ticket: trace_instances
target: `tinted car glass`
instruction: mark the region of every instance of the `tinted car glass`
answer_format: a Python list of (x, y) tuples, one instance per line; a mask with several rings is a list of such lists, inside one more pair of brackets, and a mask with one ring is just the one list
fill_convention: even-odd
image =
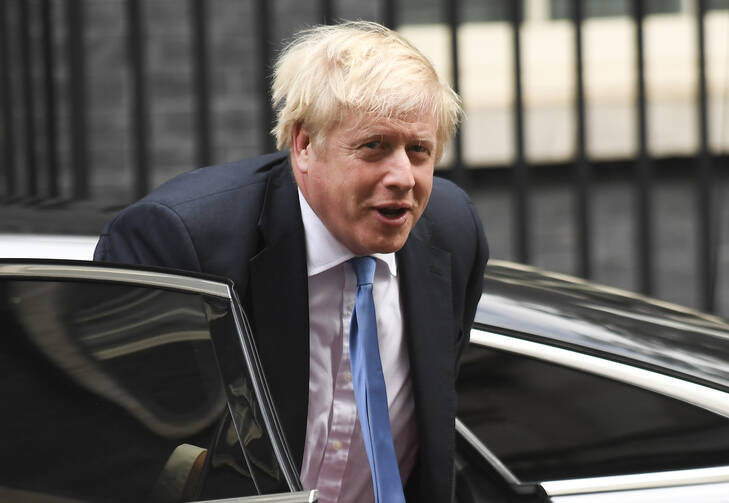
[(229, 301), (201, 294), (121, 284), (97, 282), (4, 279), (0, 284), (0, 322), (3, 326), (0, 365), (4, 410), (0, 418), (0, 489), (4, 501), (26, 501), (31, 493), (91, 501), (176, 501), (219, 498), (288, 491), (272, 449), (245, 367)]
[(614, 355), (651, 366), (669, 369), (676, 375), (689, 376), (694, 380), (729, 392), (729, 323), (721, 318), (623, 291), (597, 285), (564, 275), (549, 273), (530, 267), (492, 261), (487, 267), (483, 296), (478, 306), (475, 324), (487, 329), (492, 328), (499, 332), (509, 331), (555, 341), (559, 345), (584, 347), (588, 351)]
[(463, 357), (458, 386), (458, 417), (520, 480), (528, 482), (702, 467), (729, 464), (729, 420), (686, 403), (619, 382), (523, 356), (472, 345)]

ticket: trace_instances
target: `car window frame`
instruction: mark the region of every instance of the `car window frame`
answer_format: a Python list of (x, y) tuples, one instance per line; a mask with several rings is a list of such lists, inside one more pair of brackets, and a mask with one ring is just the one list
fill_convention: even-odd
[(729, 419), (729, 393), (724, 391), (641, 366), (639, 362), (629, 365), (625, 362), (610, 359), (604, 356), (584, 353), (572, 348), (565, 348), (538, 341), (517, 337), (475, 327), (471, 332), (471, 343), (486, 347), (533, 358), (617, 381), (650, 391), (691, 404)]

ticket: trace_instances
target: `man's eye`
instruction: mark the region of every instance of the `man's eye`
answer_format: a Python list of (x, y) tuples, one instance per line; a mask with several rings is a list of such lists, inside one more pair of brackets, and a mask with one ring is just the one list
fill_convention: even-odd
[(380, 148), (381, 142), (379, 141), (373, 141), (365, 143), (362, 145), (364, 148), (371, 149), (377, 149), (379, 146)]
[(425, 154), (429, 153), (428, 149), (424, 146), (420, 145), (413, 145), (409, 147), (409, 150), (416, 153), (425, 153)]

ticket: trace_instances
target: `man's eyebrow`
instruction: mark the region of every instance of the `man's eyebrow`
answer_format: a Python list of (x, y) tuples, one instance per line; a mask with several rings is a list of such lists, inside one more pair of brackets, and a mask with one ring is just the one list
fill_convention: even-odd
[(415, 137), (414, 139), (413, 137), (413, 142), (417, 144), (419, 146), (427, 146), (428, 148), (432, 148), (435, 143), (435, 139), (433, 139), (426, 137)]
[(356, 128), (356, 141), (359, 141), (371, 138), (376, 138), (381, 141), (388, 137), (396, 136), (408, 143), (413, 142), (426, 143), (431, 145), (436, 143), (436, 136), (418, 131), (409, 131), (397, 128), (392, 128), (391, 126), (379, 124), (371, 124)]

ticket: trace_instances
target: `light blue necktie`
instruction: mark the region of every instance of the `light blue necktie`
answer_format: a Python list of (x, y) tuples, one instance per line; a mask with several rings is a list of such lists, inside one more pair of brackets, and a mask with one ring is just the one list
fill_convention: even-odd
[(370, 465), (376, 503), (396, 503), (405, 501), (391, 432), (385, 383), (380, 359), (373, 291), (373, 282), (376, 263), (374, 257), (367, 256), (353, 258), (349, 260), (357, 276), (357, 289), (354, 309), (350, 327), (350, 356), (355, 398), (364, 442)]

